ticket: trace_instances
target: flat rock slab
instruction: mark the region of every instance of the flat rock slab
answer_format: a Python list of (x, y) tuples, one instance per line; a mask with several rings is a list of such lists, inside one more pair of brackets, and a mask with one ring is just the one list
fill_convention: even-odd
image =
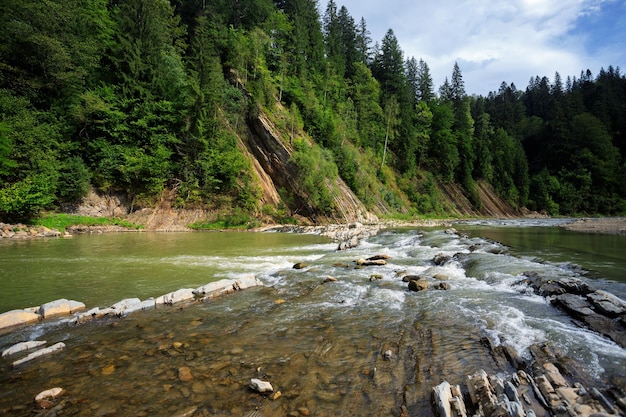
[(12, 366), (15, 367), (32, 360), (40, 357), (46, 355), (60, 351), (65, 348), (65, 344), (63, 342), (59, 342), (49, 347), (38, 350), (17, 361), (13, 362)]
[(55, 316), (72, 314), (77, 311), (85, 309), (85, 304), (74, 300), (59, 299), (41, 305), (39, 309), (39, 313), (43, 318), (47, 318)]
[(25, 310), (13, 310), (0, 314), (0, 329), (31, 323), (36, 322), (40, 320), (40, 316), (36, 313), (31, 311)]
[(2, 353), (2, 357), (11, 355), (27, 350), (33, 349), (46, 344), (46, 341), (27, 341), (25, 342), (21, 342), (14, 345), (6, 349)]

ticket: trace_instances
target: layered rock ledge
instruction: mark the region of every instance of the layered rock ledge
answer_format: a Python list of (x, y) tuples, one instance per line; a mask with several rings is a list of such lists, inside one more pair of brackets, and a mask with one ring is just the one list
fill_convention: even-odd
[(137, 298), (130, 298), (122, 300), (108, 307), (103, 308), (97, 307), (87, 310), (85, 304), (74, 300), (60, 299), (36, 307), (8, 311), (0, 314), (0, 332), (8, 332), (16, 327), (39, 322), (52, 317), (70, 316), (67, 321), (73, 324), (79, 324), (91, 320), (106, 317), (123, 317), (134, 312), (178, 303), (203, 301), (244, 289), (264, 285), (255, 276), (251, 275), (237, 279), (224, 279), (206, 284), (197, 288), (180, 289), (155, 298), (151, 297), (145, 300)]

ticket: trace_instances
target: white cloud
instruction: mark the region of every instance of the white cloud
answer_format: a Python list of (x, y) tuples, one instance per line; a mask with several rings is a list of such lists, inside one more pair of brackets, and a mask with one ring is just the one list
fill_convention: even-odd
[[(502, 81), (514, 82), (518, 89), (525, 89), (530, 78), (536, 75), (552, 77), (557, 70), (563, 76), (578, 75), (582, 69), (591, 68), (596, 71), (602, 66), (619, 63), (598, 61), (604, 57), (586, 51), (580, 37), (572, 34), (579, 17), (598, 11), (602, 4), (615, 0), (510, 0), (504, 1), (476, 0), (439, 0), (435, 2), (426, 1), (390, 0), (383, 2), (375, 0), (335, 0), (339, 6), (345, 5), (356, 21), (364, 16), (374, 41), (380, 41), (389, 28), (393, 29), (407, 58), (411, 56), (424, 59), (429, 65), (437, 88), (450, 75), (455, 61), (460, 65), (468, 93), (486, 94), (490, 91), (497, 90)], [(321, 1), (320, 7), (324, 12), (325, 4)]]

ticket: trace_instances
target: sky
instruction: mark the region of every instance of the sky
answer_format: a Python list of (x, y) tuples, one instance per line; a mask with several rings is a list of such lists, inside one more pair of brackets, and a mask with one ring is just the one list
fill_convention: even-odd
[[(502, 82), (513, 83), (519, 90), (525, 90), (531, 77), (546, 76), (552, 81), (557, 71), (564, 82), (569, 75), (579, 77), (581, 71), (589, 69), (595, 77), (602, 67), (620, 67), (622, 74), (626, 73), (626, 0), (383, 0), (335, 0), (338, 8), (345, 6), (358, 25), (363, 16), (373, 42), (381, 42), (388, 30), (392, 28), (406, 58), (422, 59), (429, 65), (436, 92), (447, 76), (450, 80), (454, 63), (457, 62), (461, 70), (467, 93), (486, 95), (491, 91), (497, 91)], [(326, 8), (327, 0), (318, 0), (322, 16)]]

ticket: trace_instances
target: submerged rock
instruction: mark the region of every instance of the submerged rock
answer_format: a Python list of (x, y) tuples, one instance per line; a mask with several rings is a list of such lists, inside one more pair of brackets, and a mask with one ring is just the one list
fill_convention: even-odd
[(13, 362), (12, 366), (15, 367), (32, 360), (40, 357), (46, 355), (57, 352), (65, 348), (65, 344), (63, 342), (59, 342), (54, 345), (35, 351), (23, 358)]
[(272, 383), (255, 378), (250, 379), (249, 387), (252, 389), (260, 393), (271, 392), (275, 391), (274, 390), (271, 384)]
[(46, 344), (46, 341), (28, 341), (26, 342), (21, 342), (14, 345), (6, 349), (2, 353), (2, 357), (11, 355), (27, 350), (33, 349)]

